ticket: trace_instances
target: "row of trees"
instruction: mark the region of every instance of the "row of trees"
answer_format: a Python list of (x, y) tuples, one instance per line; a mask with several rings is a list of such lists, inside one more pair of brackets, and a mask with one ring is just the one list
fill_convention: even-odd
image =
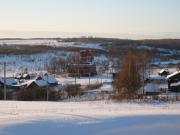
[[(47, 100), (51, 101), (55, 101), (69, 98), (83, 95), (83, 89), (81, 89), (81, 85), (78, 84), (76, 85), (71, 84), (73, 85), (68, 85), (59, 89), (58, 89), (54, 87), (49, 87), (47, 90), (47, 87), (43, 87), (41, 88), (37, 87), (31, 88), (26, 88), (19, 90), (9, 91), (7, 94), (7, 99), (10, 100), (28, 101), (47, 101)], [(3, 95), (3, 90), (4, 89), (0, 88), (0, 100), (4, 98)], [(48, 91), (48, 96), (47, 94)]]
[(46, 63), (45, 67), (48, 72), (52, 74), (60, 74), (66, 72), (67, 68), (67, 61), (63, 59), (59, 58), (55, 58), (57, 57), (53, 58), (50, 62)]

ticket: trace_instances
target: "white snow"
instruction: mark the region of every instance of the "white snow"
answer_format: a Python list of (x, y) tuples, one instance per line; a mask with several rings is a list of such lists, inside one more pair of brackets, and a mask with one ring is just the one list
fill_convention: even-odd
[(63, 42), (52, 39), (51, 40), (49, 39), (50, 40), (42, 39), (23, 39), (19, 40), (0, 40), (0, 45), (34, 45), (32, 46), (39, 45), (44, 45), (48, 46), (61, 47), (74, 47), (83, 48), (98, 49), (104, 50), (104, 49), (101, 45), (101, 43), (90, 43), (74, 42)]
[(46, 74), (42, 74), (44, 75), (40, 75), (44, 81), (49, 82), (47, 83), (53, 84), (57, 83), (57, 81), (54, 76), (55, 75)]
[(23, 72), (27, 67), (28, 71), (29, 72), (42, 71), (45, 69), (45, 64), (47, 64), (51, 59), (56, 58), (60, 58), (64, 59), (68, 57), (72, 52), (64, 51), (58, 51), (54, 52), (49, 52), (37, 54), (25, 55), (0, 55), (0, 76), (3, 76), (3, 62), (6, 62), (7, 76), (11, 77), (17, 73), (20, 73)]
[(164, 72), (168, 72), (168, 69), (162, 69), (158, 72), (161, 74)]
[(91, 90), (88, 91), (90, 92), (112, 92), (113, 90), (113, 88), (111, 84), (103, 84), (99, 89)]
[(85, 77), (77, 78), (76, 79), (72, 77), (62, 76), (56, 76), (56, 78), (59, 83), (60, 84), (64, 85), (69, 84), (75, 84), (75, 80), (77, 84), (85, 85), (89, 85), (89, 81), (90, 81), (90, 84), (94, 84), (105, 83), (111, 83), (112, 81), (112, 75), (108, 74), (100, 74), (102, 75), (93, 76), (95, 77), (90, 77), (90, 80), (89, 79), (89, 77)]
[(167, 83), (165, 84), (158, 84), (152, 83), (148, 83), (147, 85), (146, 83), (144, 90), (145, 88), (145, 92), (160, 92), (161, 89), (168, 89), (168, 84)]
[(166, 56), (170, 55), (168, 56), (178, 54), (180, 53), (180, 50), (171, 49), (159, 48), (153, 47), (146, 45), (140, 45), (136, 47), (138, 48), (136, 49), (142, 49), (151, 50), (149, 51), (153, 50), (157, 50), (163, 55), (168, 55)]
[(155, 48), (145, 45), (141, 45), (136, 48), (138, 49), (144, 49), (151, 50)]
[(54, 44), (58, 41), (54, 40), (48, 40), (42, 39), (44, 40), (34, 39), (24, 39), (22, 40), (0, 40), (0, 45), (47, 45)]
[(168, 79), (178, 74), (180, 74), (180, 71), (177, 71), (167, 76)]
[(170, 64), (175, 65), (180, 63), (180, 60), (169, 59), (168, 61), (156, 60), (158, 61), (151, 62), (151, 64), (158, 65), (172, 65)]
[(180, 123), (180, 105), (178, 102), (174, 103), (164, 103), (154, 102), (150, 103), (136, 102), (126, 102), (104, 101), (78, 102), (28, 102), (6, 101), (0, 101), (0, 134), (3, 135), (40, 135), (38, 134), (49, 135), (51, 134), (56, 135), (62, 134), (71, 135), (78, 135), (82, 134), (93, 135), (119, 135), (120, 133), (124, 135), (149, 135), (153, 134), (164, 135), (179, 135), (180, 131), (179, 127)]

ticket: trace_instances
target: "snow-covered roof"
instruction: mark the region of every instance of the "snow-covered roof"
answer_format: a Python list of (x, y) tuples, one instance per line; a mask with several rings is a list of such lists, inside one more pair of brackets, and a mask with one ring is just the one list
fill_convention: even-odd
[[(17, 83), (17, 81), (15, 79), (11, 78), (6, 78), (6, 85), (12, 85)], [(4, 78), (0, 78), (0, 82), (4, 84)]]
[(48, 85), (46, 81), (42, 80), (35, 80), (37, 81), (33, 81), (40, 87), (43, 87)]
[(23, 76), (21, 77), (25, 78), (30, 74), (23, 74)]
[(57, 81), (53, 75), (45, 74), (42, 76), (43, 80), (44, 80), (49, 83), (52, 84), (57, 83)]
[[(22, 82), (14, 85), (13, 86), (19, 87), (23, 86), (28, 87), (33, 83), (35, 83), (37, 86), (42, 87), (46, 86), (50, 84), (58, 84), (58, 82), (54, 77), (53, 75), (50, 75), (46, 73), (47, 74), (40, 73), (42, 74), (38, 74), (40, 75), (36, 77), (27, 81)], [(28, 75), (29, 74), (24, 74), (24, 77)]]
[(167, 76), (167, 80), (168, 79), (178, 74), (180, 74), (180, 70), (178, 71), (177, 71)]
[(34, 82), (35, 83), (40, 87), (43, 87), (48, 85), (49, 84), (53, 84), (58, 83), (56, 79), (55, 79), (53, 75), (50, 75), (46, 73), (45, 74), (41, 73), (40, 74), (37, 78), (36, 78), (27, 82), (27, 86), (28, 86)]
[(31, 80), (26, 82), (28, 88), (32, 83), (35, 83), (37, 86), (42, 87), (47, 86), (48, 85), (46, 81), (42, 80)]
[(168, 72), (168, 69), (163, 69), (158, 72), (161, 74), (164, 72)]
[(33, 83), (35, 83), (37, 86), (42, 87), (47, 86), (48, 85), (46, 81), (42, 80), (41, 80), (31, 79), (33, 80), (25, 81), (25, 82), (13, 85), (11, 86), (19, 87), (23, 86), (21, 87), (25, 86), (23, 87), (28, 87)]
[(160, 92), (161, 89), (167, 89), (168, 87), (168, 85), (166, 84), (157, 84), (149, 83), (147, 84), (146, 84), (144, 88), (145, 92)]

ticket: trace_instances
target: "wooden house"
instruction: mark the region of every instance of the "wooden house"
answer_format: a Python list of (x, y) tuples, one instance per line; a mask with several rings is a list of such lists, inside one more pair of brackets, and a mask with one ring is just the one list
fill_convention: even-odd
[(168, 82), (168, 89), (172, 91), (179, 91), (180, 93), (180, 71), (177, 71), (167, 76)]
[(97, 74), (96, 67), (95, 63), (94, 65), (93, 62), (93, 56), (92, 51), (88, 50), (84, 50), (80, 51), (79, 55), (75, 56), (72, 57), (69, 64), (68, 65), (68, 69), (67, 67), (69, 75), (70, 76), (92, 76)]
[(79, 54), (80, 62), (81, 63), (89, 63), (93, 61), (93, 56), (92, 51), (88, 50), (83, 50), (81, 51), (80, 52), (80, 56)]
[(72, 64), (68, 65), (68, 70), (69, 76), (79, 76), (77, 75), (84, 76), (92, 76), (97, 75), (96, 69), (96, 65), (92, 64)]
[(20, 83), (12, 85), (12, 88), (16, 89), (31, 88), (42, 88), (48, 86), (54, 86), (58, 85), (58, 82), (53, 75), (45, 74), (41, 74), (37, 76), (32, 79), (25, 80), (25, 79), (21, 81), (18, 82)]

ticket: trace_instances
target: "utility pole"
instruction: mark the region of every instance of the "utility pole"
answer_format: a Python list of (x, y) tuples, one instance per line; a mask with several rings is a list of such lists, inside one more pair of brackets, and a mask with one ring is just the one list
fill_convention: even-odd
[[(80, 56), (78, 56), (78, 78), (80, 78)], [(80, 55), (80, 52), (79, 53)]]
[(90, 85), (90, 77), (91, 73), (89, 71), (89, 87)]
[(75, 86), (76, 84), (76, 75), (78, 74), (74, 73), (75, 81)]
[(6, 94), (6, 62), (4, 62), (4, 100), (6, 100), (7, 99)]
[(47, 77), (47, 102), (49, 100), (49, 96), (48, 83), (48, 73), (46, 77)]

